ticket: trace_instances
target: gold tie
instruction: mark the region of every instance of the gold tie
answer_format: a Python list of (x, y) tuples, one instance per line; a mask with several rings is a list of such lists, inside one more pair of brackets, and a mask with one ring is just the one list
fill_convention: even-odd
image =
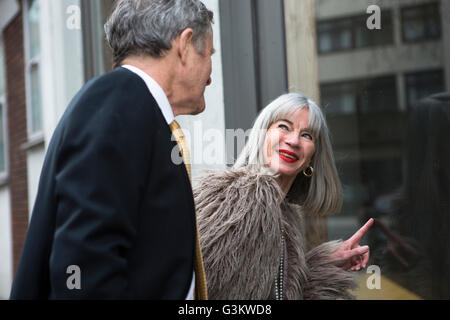
[[(196, 221), (196, 245), (194, 267), (196, 284), (195, 282), (195, 299), (200, 300), (208, 300), (206, 278), (203, 261), (201, 249), (199, 239), (197, 220)], [(170, 125), (172, 133), (176, 140), (181, 152), (186, 169), (191, 181), (191, 166), (190, 157), (189, 146), (185, 138), (181, 128), (175, 119)]]

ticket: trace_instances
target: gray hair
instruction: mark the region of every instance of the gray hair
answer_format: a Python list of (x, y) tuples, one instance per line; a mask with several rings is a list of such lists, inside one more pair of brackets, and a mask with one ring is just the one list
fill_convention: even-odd
[(199, 53), (204, 51), (206, 37), (212, 33), (213, 12), (207, 9), (201, 1), (197, 0), (119, 0), (116, 5), (110, 17), (104, 27), (106, 34), (106, 39), (112, 49), (114, 66), (117, 67), (128, 55), (147, 55), (157, 58), (161, 57), (172, 48), (172, 41), (187, 28), (192, 28), (194, 32), (193, 41), (196, 49)]
[(309, 126), (316, 140), (315, 147), (315, 153), (310, 164), (314, 169), (314, 174), (312, 178), (306, 178), (301, 172), (296, 178), (290, 190), (287, 195), (289, 201), (301, 205), (307, 214), (320, 215), (324, 215), (339, 211), (342, 205), (342, 188), (337, 171), (336, 167), (327, 125), (323, 113), (316, 103), (299, 93), (291, 93), (283, 95), (276, 99), (263, 109), (255, 121), (247, 143), (236, 161), (234, 168), (238, 168), (247, 166), (253, 169), (262, 169), (264, 166), (264, 157), (263, 148), (267, 131), (272, 124), (279, 120), (290, 116), (293, 112), (305, 108), (309, 108)]

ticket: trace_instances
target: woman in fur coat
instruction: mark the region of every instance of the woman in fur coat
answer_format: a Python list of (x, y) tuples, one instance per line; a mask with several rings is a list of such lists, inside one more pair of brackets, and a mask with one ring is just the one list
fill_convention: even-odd
[(218, 172), (211, 172), (200, 178), (194, 191), (198, 217), (199, 230), (210, 299), (258, 299), (324, 299), (353, 298), (348, 291), (356, 286), (350, 270), (359, 270), (365, 267), (369, 258), (369, 247), (359, 245), (359, 241), (373, 223), (372, 219), (348, 240), (327, 242), (307, 252), (305, 248), (303, 214), (322, 216), (339, 210), (342, 202), (342, 191), (336, 169), (327, 127), (323, 114), (316, 104), (301, 94), (288, 94), (280, 97), (267, 106), (257, 118), (247, 143), (233, 168)]

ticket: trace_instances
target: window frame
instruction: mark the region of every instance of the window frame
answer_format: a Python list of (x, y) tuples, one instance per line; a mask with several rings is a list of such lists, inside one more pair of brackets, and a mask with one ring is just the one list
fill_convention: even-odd
[[(358, 50), (363, 49), (390, 46), (395, 44), (394, 27), (394, 13), (393, 9), (385, 9), (381, 11), (382, 29), (384, 24), (385, 20), (382, 19), (388, 15), (390, 23), (389, 25), (391, 29), (390, 38), (386, 43), (376, 44), (368, 44), (360, 46), (356, 46), (356, 32), (358, 28), (361, 28), (361, 21), (367, 21), (369, 16), (367, 14), (361, 15), (355, 15), (319, 20), (316, 21), (317, 47), (319, 57), (320, 56), (336, 53), (340, 53)], [(320, 39), (319, 24), (326, 23), (343, 24), (347, 23), (350, 25), (351, 43), (350, 48), (334, 49), (327, 51), (320, 51)], [(337, 28), (332, 28), (333, 32), (339, 29)], [(379, 32), (379, 30), (370, 30), (374, 32)]]
[[(23, 5), (23, 24), (24, 46), (24, 55), (25, 77), (27, 124), (28, 141), (30, 141), (42, 139), (44, 133), (43, 116), (42, 91), (41, 80), (41, 53), (35, 57), (31, 57), (30, 38), (30, 25), (28, 20), (28, 16), (31, 0), (24, 0)], [(40, 102), (41, 124), (39, 129), (33, 128), (33, 112), (35, 107), (32, 102), (32, 95), (31, 74), (33, 69), (37, 69), (38, 76), (39, 80)], [(39, 2), (41, 0), (33, 0)], [(39, 31), (39, 37), (40, 35), (40, 29)]]
[(441, 68), (436, 68), (438, 69), (430, 69), (418, 71), (408, 72), (404, 74), (403, 78), (405, 90), (405, 97), (406, 105), (408, 110), (413, 107), (413, 106), (417, 101), (411, 103), (409, 99), (410, 93), (410, 87), (412, 87), (408, 85), (408, 77), (427, 74), (431, 74), (435, 73), (436, 74), (440, 73), (442, 81), (443, 90), (445, 91), (446, 87), (445, 70)]
[[(344, 92), (351, 93), (354, 101), (354, 114), (359, 116), (362, 115), (367, 115), (384, 113), (389, 112), (401, 112), (399, 104), (398, 90), (396, 80), (396, 73), (390, 73), (388, 74), (381, 74), (373, 77), (365, 78), (359, 78), (342, 81), (324, 82), (320, 83), (320, 88), (321, 96), (323, 96), (325, 91), (342, 92), (342, 90), (335, 89), (339, 86), (343, 89), (346, 85), (348, 89)], [(395, 87), (397, 109), (387, 110), (380, 110), (378, 111), (370, 110), (362, 111), (362, 88), (366, 87), (369, 88), (373, 88), (380, 84), (388, 79), (393, 80)], [(337, 111), (327, 111), (324, 105), (326, 115), (331, 117), (334, 116), (339, 116), (348, 115), (349, 113)]]
[[(436, 41), (442, 39), (442, 20), (440, 12), (441, 12), (440, 7), (440, 2), (430, 2), (428, 3), (423, 3), (416, 5), (405, 6), (400, 8), (401, 35), (402, 43), (407, 44), (412, 44), (430, 41)], [(406, 39), (404, 29), (405, 20), (404, 13), (408, 10), (422, 8), (422, 10), (418, 10), (422, 13), (421, 17), (423, 22), (426, 19), (432, 17), (427, 11), (427, 14), (423, 14), (423, 10), (428, 7), (432, 7), (436, 6), (437, 17), (439, 20), (439, 35), (434, 37), (428, 37), (425, 35), (424, 37), (415, 39)]]

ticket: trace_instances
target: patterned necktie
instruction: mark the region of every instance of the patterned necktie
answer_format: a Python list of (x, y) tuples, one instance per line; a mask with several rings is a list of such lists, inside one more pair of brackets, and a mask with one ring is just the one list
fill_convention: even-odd
[[(196, 245), (194, 266), (195, 276), (195, 299), (200, 300), (208, 300), (207, 292), (206, 277), (203, 262), (202, 254), (199, 239), (198, 226), (196, 221)], [(189, 146), (185, 138), (181, 128), (175, 119), (170, 125), (172, 133), (176, 140), (181, 152), (186, 169), (191, 181), (191, 166), (190, 157)]]

